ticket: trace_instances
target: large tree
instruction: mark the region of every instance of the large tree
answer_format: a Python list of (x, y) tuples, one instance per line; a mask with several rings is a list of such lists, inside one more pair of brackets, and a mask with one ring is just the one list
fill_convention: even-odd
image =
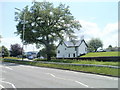
[(101, 48), (104, 46), (103, 45), (102, 41), (98, 38), (92, 38), (88, 43), (88, 49), (90, 52), (95, 51), (96, 52), (98, 48), (102, 47)]
[[(51, 60), (51, 44), (52, 44), (56, 41), (61, 40), (59, 39), (63, 40), (64, 39), (64, 35), (66, 35), (72, 38), (73, 36), (74, 38), (74, 29), (80, 30), (81, 26), (79, 22), (75, 20), (75, 19), (72, 15), (69, 9), (69, 6), (65, 6), (64, 4), (59, 4), (59, 6), (55, 7), (54, 7), (53, 3), (45, 2), (34, 2), (32, 6), (30, 8), (27, 6), (20, 12), (15, 12), (16, 15), (15, 20), (18, 22), (17, 27), (17, 32), (18, 36), (19, 34), (22, 40), (23, 35), (23, 31), (24, 25), (25, 24), (25, 34), (24, 43), (30, 44), (35, 43), (38, 45), (42, 44), (43, 45), (44, 45), (46, 49), (47, 59), (50, 60)], [(25, 16), (25, 23), (24, 21), (24, 14)]]
[(11, 44), (10, 53), (11, 51), (11, 56), (14, 56), (15, 57), (19, 55), (22, 55), (22, 50), (23, 50), (21, 46), (18, 44), (13, 44), (12, 46)]

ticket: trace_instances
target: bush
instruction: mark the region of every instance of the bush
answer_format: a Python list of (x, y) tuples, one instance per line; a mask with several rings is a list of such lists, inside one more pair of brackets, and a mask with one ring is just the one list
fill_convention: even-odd
[(1, 47), (0, 47), (2, 54), (3, 57), (7, 57), (10, 56), (10, 53), (8, 49), (4, 46), (3, 46)]

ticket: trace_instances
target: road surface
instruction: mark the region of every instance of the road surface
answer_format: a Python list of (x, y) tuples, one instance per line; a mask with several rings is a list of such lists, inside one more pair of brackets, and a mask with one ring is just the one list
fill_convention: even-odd
[(54, 69), (50, 68), (40, 67), (25, 65), (16, 64), (12, 63), (8, 63), (4, 62), (3, 64), (0, 64), (0, 68), (2, 69), (2, 76), (0, 80), (1, 80), (0, 88), (118, 88), (118, 78), (114, 77), (103, 76), (101, 75), (91, 74), (79, 72), (70, 71), (66, 70)]

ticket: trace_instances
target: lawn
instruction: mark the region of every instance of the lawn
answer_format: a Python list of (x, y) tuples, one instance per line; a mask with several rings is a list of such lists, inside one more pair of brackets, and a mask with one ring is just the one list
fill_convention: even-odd
[(99, 57), (112, 56), (120, 56), (120, 52), (92, 52), (90, 53), (89, 53), (85, 55), (81, 56), (82, 57)]

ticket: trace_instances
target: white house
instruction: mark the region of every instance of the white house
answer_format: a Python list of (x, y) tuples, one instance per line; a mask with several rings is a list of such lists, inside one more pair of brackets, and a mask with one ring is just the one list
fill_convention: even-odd
[(87, 47), (88, 47), (84, 39), (76, 41), (61, 41), (58, 46), (57, 49), (57, 58), (68, 58), (77, 57), (83, 54), (86, 54), (87, 52)]

